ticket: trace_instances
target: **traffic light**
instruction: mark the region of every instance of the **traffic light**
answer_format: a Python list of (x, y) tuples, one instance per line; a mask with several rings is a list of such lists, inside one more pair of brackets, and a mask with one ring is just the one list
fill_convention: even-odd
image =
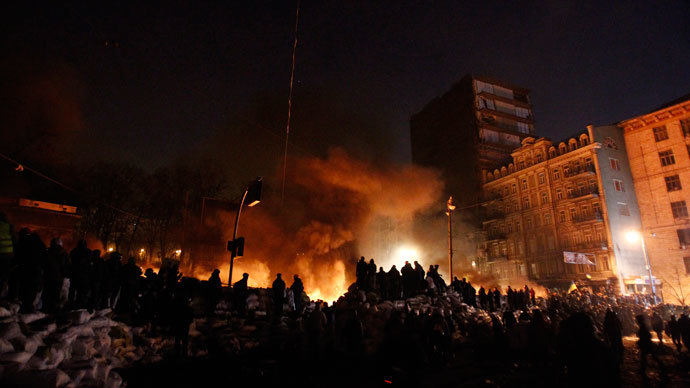
[(234, 257), (243, 257), (245, 238), (243, 237), (238, 237), (237, 239), (228, 241), (227, 246), (227, 250), (232, 253), (233, 258)]

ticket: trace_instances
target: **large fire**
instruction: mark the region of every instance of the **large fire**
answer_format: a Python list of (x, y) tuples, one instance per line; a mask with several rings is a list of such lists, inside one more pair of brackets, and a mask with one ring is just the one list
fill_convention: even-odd
[[(289, 187), (282, 205), (271, 194), (270, 178), (265, 181), (265, 197), (258, 206), (243, 210), (238, 233), (246, 239), (243, 257), (236, 259), (233, 270), (233, 281), (239, 280), (244, 272), (249, 273), (249, 285), (253, 287), (270, 287), (279, 272), (289, 288), (292, 283), (294, 274), (299, 274), (304, 284), (306, 293), (313, 299), (333, 301), (343, 294), (355, 279), (355, 263), (361, 255), (372, 258), (387, 271), (394, 264), (400, 269), (405, 261), (425, 262), (413, 245), (405, 245), (402, 241), (411, 241), (411, 224), (415, 215), (432, 207), (443, 194), (443, 186), (436, 172), (411, 165), (381, 165), (353, 158), (340, 149), (331, 151), (326, 158), (309, 157), (296, 160), (288, 176)], [(191, 252), (194, 268), (192, 276), (207, 280), (214, 268), (220, 269), (222, 281), (227, 282), (230, 255), (224, 250), (222, 241), (230, 240), (236, 216), (233, 211), (219, 210), (205, 213), (205, 236), (215, 233), (219, 242), (213, 244), (213, 252)]]

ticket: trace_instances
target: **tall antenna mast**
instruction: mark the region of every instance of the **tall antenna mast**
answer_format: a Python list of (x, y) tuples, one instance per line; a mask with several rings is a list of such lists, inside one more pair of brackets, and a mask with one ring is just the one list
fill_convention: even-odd
[(300, 2), (298, 0), (297, 4), (295, 22), (294, 41), (293, 45), (292, 60), (288, 104), (288, 108), (285, 143), (283, 165), (283, 169), (281, 193), (281, 208), (284, 202), (286, 175), (287, 164), (288, 146), (290, 130), (292, 101), (293, 93), (293, 86), (295, 66), (295, 57), (298, 40), (298, 32), (299, 10)]

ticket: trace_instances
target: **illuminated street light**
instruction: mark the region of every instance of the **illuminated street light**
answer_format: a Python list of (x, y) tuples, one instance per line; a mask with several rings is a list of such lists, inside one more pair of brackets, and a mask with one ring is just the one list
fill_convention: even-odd
[(447, 202), (447, 206), (446, 213), (448, 217), (448, 233), (449, 255), (449, 274), (450, 272), (449, 282), (453, 282), (453, 265), (452, 234), (452, 214), (456, 207), (453, 201), (452, 195), (450, 196)]
[(232, 278), (234, 262), (235, 257), (241, 256), (244, 248), (244, 238), (237, 238), (237, 234), (242, 207), (246, 204), (250, 207), (257, 205), (261, 201), (262, 183), (262, 177), (259, 177), (246, 186), (237, 211), (236, 216), (232, 240), (228, 242), (228, 249), (231, 253), (231, 258), (229, 272), (228, 287), (232, 288)]
[(653, 303), (656, 304), (657, 302), (656, 292), (655, 285), (653, 279), (651, 267), (649, 259), (647, 253), (645, 241), (644, 237), (640, 231), (636, 230), (631, 230), (626, 233), (626, 238), (630, 243), (635, 243), (639, 240), (641, 242), (641, 246), (643, 254), (645, 261), (646, 269), (648, 273), (648, 279), (650, 283), (653, 299)]

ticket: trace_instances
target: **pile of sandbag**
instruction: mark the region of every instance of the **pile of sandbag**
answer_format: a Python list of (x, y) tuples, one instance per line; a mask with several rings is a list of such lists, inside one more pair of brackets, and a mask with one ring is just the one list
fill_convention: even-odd
[(75, 310), (57, 318), (41, 313), (19, 314), (19, 305), (8, 303), (0, 307), (0, 385), (16, 386), (63, 387), (68, 386), (75, 387), (82, 386), (116, 388), (122, 384), (122, 379), (114, 369), (127, 367), (140, 360), (154, 362), (160, 360), (161, 348), (171, 345), (161, 339), (144, 337), (142, 328), (133, 328), (109, 318), (112, 312), (108, 309), (90, 313), (85, 310)]

